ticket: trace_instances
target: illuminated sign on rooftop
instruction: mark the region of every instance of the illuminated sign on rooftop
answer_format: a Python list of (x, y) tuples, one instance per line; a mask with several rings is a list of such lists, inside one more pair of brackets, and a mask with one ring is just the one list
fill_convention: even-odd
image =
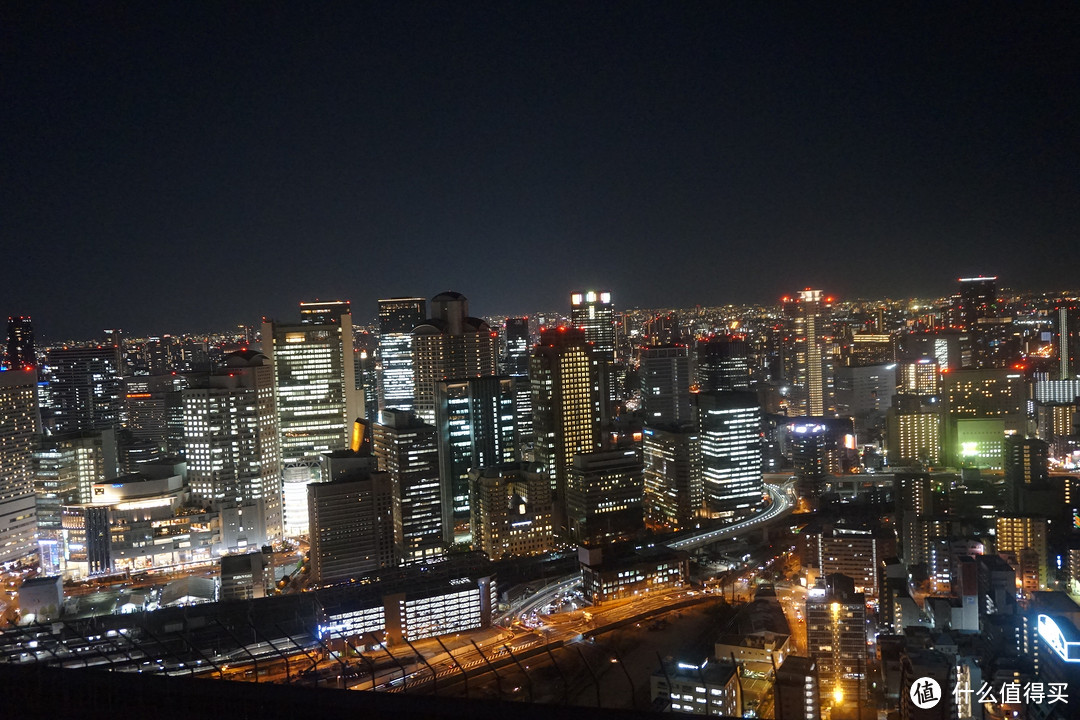
[[(1080, 662), (1080, 639), (1068, 640), (1056, 621), (1048, 615), (1040, 614), (1038, 618), (1038, 631), (1040, 636), (1059, 656), (1063, 661), (1073, 663)], [(1076, 636), (1076, 630), (1069, 626), (1070, 635)]]

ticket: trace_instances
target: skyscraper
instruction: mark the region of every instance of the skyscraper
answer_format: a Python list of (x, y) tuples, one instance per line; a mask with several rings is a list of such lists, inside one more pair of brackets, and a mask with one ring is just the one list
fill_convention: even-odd
[[(351, 313), (336, 311), (343, 308), (338, 306), (332, 311), (309, 312), (301, 324), (284, 324), (264, 319), (262, 327), (262, 351), (273, 365), (283, 476), (283, 523), (286, 535), (306, 534), (307, 524), (307, 499), (306, 484), (320, 479), (320, 454), (346, 447), (354, 420), (362, 415), (362, 395), (356, 388), (354, 372)], [(316, 320), (331, 320), (320, 325)]]
[(328, 481), (310, 484), (307, 488), (309, 509), (311, 575), (315, 582), (326, 584), (353, 579), (372, 571), (396, 565), (401, 551), (401, 517), (394, 495), (394, 483), (389, 473), (371, 470), (371, 464), (361, 454), (349, 459), (350, 450), (331, 453), (333, 463), (339, 465), (356, 464), (327, 474), (332, 476)]
[(62, 506), (90, 503), (92, 485), (118, 476), (116, 434), (111, 430), (101, 431), (79, 431), (43, 437), (33, 455), (34, 465), (34, 487), (36, 495), (39, 537), (59, 540), (61, 535)]
[(380, 422), (373, 427), (374, 452), (378, 460), (379, 469), (389, 473), (396, 487), (395, 491), (400, 500), (403, 543), (403, 558), (406, 563), (429, 561), (440, 556), (444, 549), (444, 537), (438, 448), (436, 428), (419, 420), (411, 411), (396, 409), (380, 411)]
[(1018, 435), (1005, 437), (1004, 450), (1004, 474), (1006, 489), (1011, 493), (1011, 510), (1015, 512), (1029, 512), (1026, 501), (1029, 491), (1041, 489), (1049, 483), (1049, 446), (1045, 441), (1035, 438), (1029, 438)]
[(1058, 373), (1061, 380), (1074, 378), (1079, 371), (1077, 358), (1080, 353), (1080, 306), (1077, 300), (1065, 301), (1056, 311), (1058, 331), (1057, 336)]
[(727, 518), (736, 518), (752, 513), (760, 505), (762, 497), (762, 448), (761, 409), (753, 392), (732, 392), (694, 393), (695, 424), (700, 438), (703, 473), (702, 478), (705, 504), (712, 515)]
[(414, 398), (414, 376), (412, 346), (412, 330), (426, 319), (426, 302), (424, 298), (400, 297), (379, 300), (379, 355), (380, 361), (379, 404), (380, 409), (390, 408), (412, 410)]
[(472, 470), (516, 461), (517, 438), (515, 396), (515, 378), (492, 376), (459, 380), (441, 380), (435, 383), (436, 406), (435, 425), (438, 431), (443, 524), (447, 543), (469, 541), (469, 480)]
[(646, 425), (643, 430), (644, 480), (644, 502), (646, 519), (652, 524), (666, 526), (677, 530), (686, 528), (699, 516), (703, 501), (701, 446), (697, 432), (691, 426), (685, 427), (656, 426)]
[(642, 460), (636, 448), (619, 448), (574, 454), (572, 465), (567, 471), (566, 492), (566, 525), (569, 536), (576, 542), (582, 544), (598, 544), (627, 539), (643, 528), (644, 510), (643, 505), (644, 483)]
[(684, 345), (658, 345), (641, 348), (639, 369), (642, 407), (647, 424), (684, 424), (691, 421), (690, 389), (691, 381), (688, 347)]
[(799, 292), (797, 298), (784, 298), (784, 310), (790, 324), (788, 374), (791, 384), (790, 416), (823, 416), (827, 408), (827, 375), (822, 348), (825, 331), (826, 314), (831, 299), (825, 297), (822, 291), (808, 288)]
[(121, 370), (117, 348), (96, 346), (55, 348), (47, 352), (43, 374), (48, 386), (49, 404), (47, 409), (43, 408), (42, 420), (48, 430), (59, 433), (81, 430), (99, 430), (112, 428), (121, 423), (122, 400), (121, 395)]
[(6, 350), (2, 364), (7, 369), (21, 369), (36, 368), (38, 364), (36, 355), (34, 334), (32, 322), (30, 316), (9, 316), (7, 327), (7, 339)]
[(616, 358), (616, 330), (614, 320), (614, 311), (610, 292), (599, 292), (591, 290), (571, 293), (571, 322), (584, 330), (586, 340), (594, 345), (596, 354), (610, 364), (614, 363)]
[(595, 353), (606, 365), (603, 393), (609, 407), (615, 403), (620, 372), (616, 366), (618, 341), (611, 292), (588, 291), (571, 293), (571, 320), (574, 325), (583, 329), (585, 333), (585, 339), (593, 345)]
[(34, 537), (36, 529), (33, 454), (36, 435), (39, 431), (37, 399), (37, 372), (32, 370), (8, 370), (0, 373), (0, 563), (9, 563), (22, 561), (34, 552)]
[(222, 543), (228, 549), (262, 545), (281, 538), (281, 471), (277, 411), (274, 394), (273, 369), (265, 355), (249, 350), (229, 354), (221, 371), (190, 378), (191, 386), (182, 391), (187, 469), (192, 498), (218, 510), (222, 517)]
[(604, 392), (607, 362), (596, 354), (593, 345), (586, 340), (585, 331), (579, 328), (560, 327), (541, 331), (541, 337), (530, 361), (536, 459), (544, 466), (556, 495), (555, 509), (557, 525), (565, 522), (565, 505), (567, 477), (575, 455), (600, 449), (605, 398)]
[(748, 390), (750, 386), (749, 359), (749, 346), (744, 335), (718, 335), (699, 342), (696, 349), (695, 382), (701, 391), (726, 390)]
[(496, 375), (498, 356), (498, 336), (484, 320), (469, 316), (468, 299), (459, 293), (447, 291), (431, 299), (432, 317), (419, 324), (413, 331), (413, 360), (415, 384), (415, 409), (418, 417), (428, 423), (435, 423), (435, 385), (439, 380), (492, 376)]
[(300, 312), (301, 324), (308, 325), (323, 325), (340, 324), (343, 316), (348, 314), (351, 318), (351, 303), (347, 301), (312, 301), (308, 302), (300, 302)]
[(528, 370), (530, 348), (529, 317), (507, 317), (504, 326), (504, 350), (502, 366), (502, 373), (511, 376), (527, 376)]
[(987, 277), (980, 277), (958, 278), (960, 286), (958, 294), (952, 298), (950, 310), (950, 324), (954, 327), (969, 330), (977, 326), (979, 319), (996, 317), (998, 308), (996, 288), (997, 276)]

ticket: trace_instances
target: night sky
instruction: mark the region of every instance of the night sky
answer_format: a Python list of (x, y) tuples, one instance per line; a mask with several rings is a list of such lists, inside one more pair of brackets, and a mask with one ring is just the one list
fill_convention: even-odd
[(766, 301), (812, 285), (841, 298), (948, 294), (961, 274), (994, 274), (1016, 289), (1056, 290), (1080, 284), (1080, 4), (1059, 2), (1055, 15), (1028, 3), (856, 4), (689, 3), (659, 2), (325, 3), (4, 3), (0, 13), (0, 177), (0, 314), (30, 314), (44, 339), (95, 337), (108, 326), (135, 333), (209, 330), (256, 322), (263, 314), (291, 319), (300, 299), (351, 299), (358, 322), (371, 318), (378, 297), (461, 291), (476, 315), (565, 308), (571, 288), (611, 288), (618, 308)]

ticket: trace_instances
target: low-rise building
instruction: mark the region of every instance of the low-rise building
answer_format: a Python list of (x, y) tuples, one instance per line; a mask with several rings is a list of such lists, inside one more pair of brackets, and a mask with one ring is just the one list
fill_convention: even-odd
[(682, 585), (689, 576), (689, 554), (664, 547), (651, 546), (644, 548), (579, 548), (579, 560), (582, 577), (583, 592), (594, 604), (656, 590), (668, 589)]

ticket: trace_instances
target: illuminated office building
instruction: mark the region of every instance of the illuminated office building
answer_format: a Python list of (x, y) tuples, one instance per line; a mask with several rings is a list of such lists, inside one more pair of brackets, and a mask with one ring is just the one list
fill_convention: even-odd
[(621, 372), (616, 366), (618, 342), (617, 330), (611, 292), (589, 291), (571, 293), (571, 321), (574, 326), (583, 328), (587, 342), (592, 343), (596, 356), (606, 363), (603, 394), (609, 406), (615, 402), (617, 393), (617, 386)]
[(1062, 404), (1075, 403), (1080, 395), (1080, 378), (1061, 380), (1037, 380), (1034, 384), (1034, 399), (1039, 403), (1058, 403)]
[(949, 311), (950, 326), (964, 329), (971, 329), (977, 326), (982, 319), (997, 317), (998, 305), (996, 288), (997, 282), (997, 277), (978, 277), (958, 279), (959, 291), (951, 300)]
[(413, 329), (413, 362), (415, 385), (415, 412), (423, 422), (435, 423), (435, 384), (442, 380), (455, 380), (496, 375), (498, 356), (498, 336), (484, 320), (469, 316), (468, 299), (456, 292), (444, 292), (431, 299), (432, 316)]
[(8, 320), (5, 353), (1, 365), (7, 369), (24, 370), (37, 367), (38, 363), (35, 348), (35, 339), (32, 322), (30, 316), (9, 316)]
[(614, 319), (614, 311), (610, 292), (584, 291), (571, 293), (571, 321), (574, 326), (584, 329), (586, 341), (592, 343), (598, 356), (610, 364), (614, 363), (616, 358), (616, 329)]
[(924, 357), (910, 362), (899, 363), (896, 393), (922, 396), (939, 396), (941, 391), (939, 365), (937, 359)]
[(283, 466), (283, 503), (282, 522), (286, 536), (304, 535), (307, 531), (307, 483), (320, 480), (319, 459), (322, 453), (346, 448), (354, 419), (362, 416), (362, 394), (356, 390), (351, 315), (343, 305), (319, 303), (301, 305), (305, 322), (290, 325), (264, 319), (262, 327), (262, 351), (273, 365), (281, 458)]
[(231, 353), (218, 373), (190, 376), (191, 386), (182, 391), (187, 469), (192, 498), (219, 511), (223, 522), (222, 542), (227, 549), (261, 545), (282, 539), (281, 494), (281, 466), (278, 431), (278, 417), (274, 393), (273, 368), (263, 354), (248, 350)]
[(614, 449), (575, 454), (567, 474), (566, 503), (567, 530), (574, 542), (583, 545), (603, 544), (631, 537), (643, 527), (644, 513), (643, 501), (644, 487), (643, 465), (638, 450), (631, 448)]
[(942, 465), (942, 451), (944, 438), (942, 413), (936, 409), (926, 409), (917, 407), (909, 411), (894, 409), (889, 412), (887, 422), (888, 452), (891, 463), (895, 465), (909, 465), (918, 463), (928, 466)]
[(369, 423), (377, 421), (379, 405), (378, 390), (378, 376), (376, 359), (366, 350), (362, 349), (354, 352), (355, 377), (358, 391), (362, 393), (363, 397), (364, 417)]
[(1056, 310), (1057, 328), (1057, 341), (1056, 350), (1058, 358), (1058, 379), (1066, 379), (1075, 378), (1079, 371), (1078, 358), (1080, 350), (1080, 302), (1075, 300), (1063, 304)]
[(343, 316), (347, 315), (351, 316), (351, 305), (349, 301), (311, 301), (307, 302), (300, 302), (300, 314), (301, 324), (308, 325), (329, 325), (340, 324)]
[(1004, 438), (1004, 474), (1006, 487), (1010, 494), (1011, 508), (1015, 511), (1024, 512), (1029, 491), (1043, 489), (1050, 480), (1048, 460), (1049, 456), (1049, 446), (1045, 441), (1035, 438), (1028, 438), (1018, 435), (1014, 435)]
[(761, 410), (755, 394), (747, 392), (709, 392), (694, 394), (695, 423), (701, 445), (703, 494), (706, 506), (712, 515), (727, 518), (735, 518), (753, 513), (760, 505), (762, 498), (762, 451)]
[(701, 447), (699, 436), (692, 426), (678, 427), (646, 425), (643, 429), (644, 486), (643, 499), (646, 520), (651, 524), (663, 526), (676, 530), (690, 527), (701, 514), (703, 497)]
[(647, 423), (660, 424), (683, 424), (691, 422), (690, 388), (692, 380), (690, 373), (690, 360), (687, 345), (658, 345), (641, 348), (639, 369), (642, 409)]
[(531, 386), (528, 374), (529, 361), (532, 345), (529, 330), (529, 317), (506, 318), (504, 328), (505, 348), (502, 374), (515, 378), (515, 390), (518, 440), (522, 443), (531, 443), (533, 431)]
[(506, 317), (504, 327), (504, 349), (501, 372), (506, 375), (513, 376), (527, 376), (529, 357), (531, 347), (528, 317)]
[(749, 345), (744, 335), (718, 335), (699, 342), (696, 349), (695, 383), (702, 392), (718, 390), (748, 390), (750, 386), (749, 353)]
[(835, 368), (835, 394), (836, 414), (842, 418), (850, 418), (854, 421), (856, 430), (861, 437), (870, 428), (879, 424), (891, 405), (892, 397), (896, 391), (896, 364), (877, 364), (875, 365), (862, 365), (842, 366)]
[(33, 454), (36, 436), (40, 432), (37, 399), (37, 371), (31, 370), (9, 370), (0, 372), (0, 564), (18, 562), (28, 558), (35, 550), (34, 538), (36, 529)]
[(377, 569), (396, 566), (402, 548), (402, 531), (400, 507), (395, 501), (394, 481), (388, 472), (372, 471), (375, 459), (349, 450), (325, 454), (323, 460), (333, 467), (326, 468), (327, 481), (308, 485), (311, 573), (312, 581), (327, 584), (354, 579)]
[(513, 462), (492, 467), (477, 468), (470, 471), (470, 502), (473, 546), (495, 560), (510, 556), (534, 555), (551, 551), (555, 548), (552, 519), (552, 498), (549, 480), (538, 463)]
[(891, 335), (882, 333), (854, 333), (849, 338), (842, 350), (844, 365), (854, 367), (885, 364), (891, 364), (894, 359), (893, 340)]
[(401, 297), (379, 300), (379, 355), (380, 361), (379, 408), (412, 410), (414, 395), (413, 343), (412, 330), (426, 319), (426, 302), (425, 298)]
[(164, 449), (170, 454), (182, 454), (184, 449), (183, 391), (188, 385), (189, 376), (185, 374), (168, 374), (155, 376), (142, 375), (126, 377), (123, 381), (123, 394), (126, 417), (126, 428), (133, 438), (140, 441), (148, 441)]
[(396, 486), (401, 508), (403, 554), (404, 562), (411, 563), (431, 560), (441, 556), (445, 548), (437, 435), (436, 428), (419, 420), (411, 411), (392, 409), (380, 411), (380, 421), (373, 426), (373, 443), (379, 469), (388, 473)]
[(828, 313), (832, 298), (826, 298), (822, 291), (806, 288), (794, 298), (785, 297), (783, 307), (790, 326), (789, 353), (786, 364), (788, 377), (791, 382), (789, 416), (823, 416), (831, 404), (831, 398), (827, 396), (828, 377), (823, 349)]
[(117, 444), (114, 430), (99, 431), (81, 431), (43, 437), (33, 454), (34, 476), (39, 537), (60, 540), (62, 532), (62, 506), (90, 502), (92, 484), (117, 477)]
[(504, 464), (517, 459), (516, 398), (514, 378), (493, 376), (458, 380), (440, 380), (435, 383), (436, 410), (435, 425), (438, 430), (443, 526), (447, 534), (446, 543), (468, 542), (470, 534), (470, 472), (475, 469)]
[(595, 354), (593, 345), (587, 342), (584, 329), (560, 327), (541, 331), (540, 342), (534, 350), (530, 363), (536, 460), (544, 466), (555, 492), (557, 525), (564, 526), (567, 479), (575, 455), (600, 450), (605, 403), (604, 389), (607, 365), (605, 360)]
[(123, 405), (121, 395), (121, 366), (118, 348), (94, 346), (57, 348), (47, 351), (42, 377), (48, 384), (49, 406), (42, 408), (42, 422), (49, 431), (58, 433), (82, 430), (101, 430), (115, 427), (121, 423)]
[(976, 418), (999, 417), (1012, 422), (1023, 417), (1027, 393), (1026, 385), (1023, 375), (1018, 372), (1006, 369), (991, 368), (987, 369), (966, 369), (945, 373), (942, 380), (942, 395), (947, 404), (948, 412), (954, 417), (971, 417)]

